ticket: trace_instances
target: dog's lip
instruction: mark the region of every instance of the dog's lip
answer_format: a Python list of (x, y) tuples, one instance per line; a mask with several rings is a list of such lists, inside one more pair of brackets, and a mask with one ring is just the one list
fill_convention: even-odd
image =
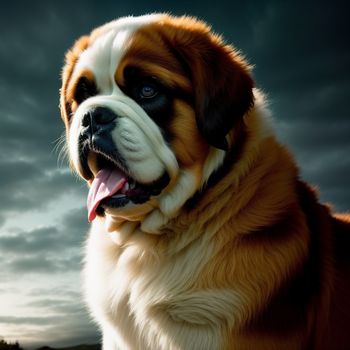
[(98, 156), (96, 152), (91, 152), (93, 151), (89, 152), (87, 159), (87, 163), (89, 168), (93, 175), (93, 178), (88, 181), (91, 182), (92, 182), (96, 176), (100, 169), (98, 168), (97, 159)]
[[(92, 182), (100, 170), (104, 168), (116, 168), (123, 172), (127, 177), (132, 178), (133, 178), (131, 174), (120, 164), (111, 156), (110, 156), (106, 153), (102, 152), (98, 152), (91, 150), (88, 155), (87, 158), (87, 164), (89, 169), (92, 174), (93, 178), (89, 179)], [(109, 164), (104, 164), (107, 163)]]
[(107, 209), (116, 209), (118, 210), (123, 208), (127, 205), (139, 205), (148, 202), (151, 198), (160, 194), (170, 181), (169, 175), (165, 171), (162, 176), (151, 184), (145, 185), (140, 184), (133, 181), (130, 185), (130, 179), (127, 179), (124, 185), (122, 190), (110, 196), (108, 196), (101, 200), (95, 210), (96, 215), (100, 216), (104, 216)]

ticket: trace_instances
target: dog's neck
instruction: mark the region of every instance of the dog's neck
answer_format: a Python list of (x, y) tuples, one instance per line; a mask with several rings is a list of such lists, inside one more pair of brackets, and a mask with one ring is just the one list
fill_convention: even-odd
[[(194, 239), (195, 235), (212, 239), (224, 225), (228, 225), (232, 233), (231, 238), (240, 235), (245, 235), (254, 232), (271, 223), (271, 217), (278, 217), (288, 210), (288, 206), (294, 205), (297, 201), (296, 187), (298, 176), (298, 170), (295, 166), (289, 153), (283, 146), (279, 145), (275, 138), (272, 136), (262, 140), (258, 148), (247, 147), (243, 150), (245, 154), (230, 167), (224, 170), (225, 174), (219, 181), (213, 181), (194, 199), (196, 202), (195, 206), (191, 206), (191, 202), (183, 208), (177, 217), (170, 221), (165, 229), (170, 236), (172, 232), (183, 232), (175, 235), (171, 238), (182, 243), (176, 242), (177, 250), (191, 243), (187, 238)], [(190, 230), (192, 234), (185, 234)]]

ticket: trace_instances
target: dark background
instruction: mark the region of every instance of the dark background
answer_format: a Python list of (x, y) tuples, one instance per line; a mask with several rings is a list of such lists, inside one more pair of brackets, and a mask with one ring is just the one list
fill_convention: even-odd
[(9, 340), (17, 340), (27, 346), (46, 344), (58, 346), (99, 341), (95, 325), (90, 323), (81, 301), (79, 276), (82, 245), (87, 227), (85, 203), (86, 186), (69, 172), (65, 158), (60, 155), (59, 139), (63, 132), (58, 107), (61, 68), (65, 52), (80, 35), (87, 33), (96, 26), (121, 16), (165, 11), (180, 15), (185, 14), (195, 15), (212, 24), (213, 28), (242, 51), (250, 63), (255, 66), (254, 73), (257, 84), (269, 97), (279, 139), (293, 150), (302, 171), (302, 176), (320, 189), (321, 199), (342, 211), (350, 209), (350, 116), (349, 107), (350, 89), (349, 4), (341, 1), (190, 1), (175, 2), (132, 0), (124, 1), (0, 1), (0, 254), (0, 335)]

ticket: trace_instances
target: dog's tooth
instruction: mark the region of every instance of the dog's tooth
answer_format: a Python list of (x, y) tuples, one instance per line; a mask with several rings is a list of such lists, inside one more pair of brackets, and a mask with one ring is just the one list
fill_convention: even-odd
[(126, 193), (130, 188), (130, 186), (128, 182), (126, 182), (123, 187), (121, 191), (122, 194), (126, 194)]
[(118, 193), (118, 194), (112, 196), (112, 198), (119, 199), (117, 198), (122, 198), (126, 197), (126, 195), (122, 193)]
[(95, 176), (96, 176), (99, 170), (97, 166), (97, 154), (94, 152), (90, 152), (87, 159), (88, 165), (90, 169), (94, 175)]

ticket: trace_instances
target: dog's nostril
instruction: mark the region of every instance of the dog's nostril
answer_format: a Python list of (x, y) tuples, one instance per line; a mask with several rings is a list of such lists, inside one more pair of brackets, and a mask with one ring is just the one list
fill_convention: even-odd
[(81, 124), (83, 127), (87, 127), (91, 126), (94, 130), (94, 128), (99, 126), (100, 125), (109, 124), (114, 121), (117, 117), (117, 115), (111, 110), (107, 108), (102, 107), (98, 107), (94, 109), (90, 111), (89, 111), (83, 116)]
[(82, 119), (81, 125), (84, 127), (88, 127), (90, 125), (91, 121), (91, 119), (90, 112), (89, 112), (85, 114)]
[(111, 110), (107, 108), (101, 107), (99, 107), (97, 108), (91, 112), (91, 117), (96, 124), (106, 124), (110, 123), (116, 119), (117, 117), (117, 115)]

